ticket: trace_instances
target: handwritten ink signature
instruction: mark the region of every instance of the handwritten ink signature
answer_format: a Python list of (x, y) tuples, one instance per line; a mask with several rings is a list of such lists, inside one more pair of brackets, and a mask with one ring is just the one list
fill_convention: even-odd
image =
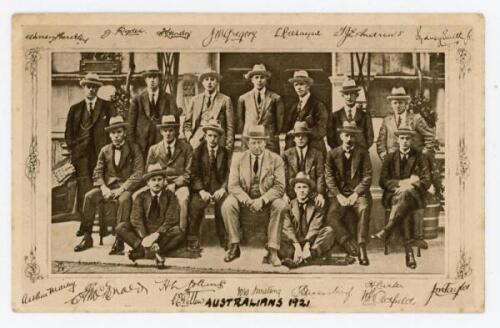
[(74, 281), (70, 281), (60, 285), (49, 287), (44, 290), (40, 291), (38, 291), (34, 294), (32, 295), (24, 294), (22, 298), (22, 304), (27, 304), (32, 302), (41, 300), (54, 294), (58, 293), (62, 291), (67, 290), (72, 293), (74, 293), (76, 286), (76, 282)]
[(373, 39), (390, 39), (397, 38), (401, 37), (405, 32), (401, 30), (397, 30), (388, 32), (374, 31), (367, 28), (359, 28), (346, 25), (338, 29), (333, 35), (334, 37), (338, 37), (339, 39), (336, 46), (341, 47), (347, 40), (356, 38)]
[(293, 29), (287, 26), (283, 27), (279, 27), (275, 30), (274, 37), (275, 38), (280, 38), (284, 39), (293, 38), (304, 38), (308, 40), (312, 37), (319, 37), (321, 36), (321, 32), (320, 30), (310, 31), (306, 31), (295, 28)]
[(436, 42), (438, 47), (444, 47), (453, 44), (458, 44), (462, 42), (464, 46), (468, 44), (472, 37), (472, 29), (470, 29), (466, 32), (462, 31), (454, 32), (449, 31), (449, 29), (445, 29), (441, 31), (436, 34), (431, 34), (430, 32), (424, 31), (422, 26), (418, 26), (416, 33), (416, 40), (422, 44), (426, 41), (431, 41)]
[(225, 45), (230, 42), (239, 43), (246, 41), (252, 42), (256, 39), (257, 35), (257, 31), (245, 30), (236, 30), (232, 28), (227, 29), (221, 28), (212, 28), (211, 32), (207, 37), (203, 39), (202, 44), (203, 47), (208, 47), (209, 45), (218, 41), (222, 41)]
[(204, 279), (192, 280), (184, 284), (176, 280), (165, 279), (160, 281), (154, 281), (158, 286), (159, 291), (166, 292), (173, 291), (174, 293), (171, 302), (175, 307), (186, 307), (192, 305), (197, 305), (205, 303), (205, 299), (199, 295), (206, 293), (213, 293), (224, 288), (226, 284), (225, 280), (208, 281)]
[(110, 301), (116, 296), (121, 296), (129, 294), (148, 294), (149, 292), (147, 288), (143, 284), (139, 282), (131, 283), (127, 285), (117, 287), (113, 285), (108, 281), (103, 284), (98, 284), (97, 282), (93, 282), (86, 285), (85, 289), (64, 303), (73, 305), (81, 303), (92, 302), (100, 300)]
[(177, 31), (169, 27), (168, 29), (164, 27), (162, 29), (156, 32), (157, 36), (169, 39), (181, 38), (186, 39), (186, 40), (190, 38), (192, 31), (180, 30), (182, 31)]
[(305, 285), (300, 285), (296, 287), (291, 290), (291, 295), (294, 297), (298, 297), (321, 296), (344, 296), (343, 303), (345, 303), (351, 298), (354, 288), (354, 286), (349, 287), (335, 286), (335, 288), (326, 290), (312, 290), (309, 286), (304, 284)]
[(25, 37), (25, 39), (30, 40), (48, 40), (49, 45), (50, 44), (57, 41), (74, 41), (78, 44), (82, 43), (86, 44), (90, 38), (86, 36), (86, 35), (82, 33), (78, 33), (68, 34), (64, 31), (56, 34), (43, 34), (36, 32), (32, 33), (28, 33)]
[(128, 36), (138, 36), (146, 33), (145, 29), (139, 28), (123, 26), (123, 25), (114, 30), (114, 31), (110, 29), (106, 29), (100, 37), (101, 39), (105, 39), (111, 35), (118, 36), (130, 37)]
[(467, 291), (470, 287), (470, 283), (464, 281), (459, 285), (457, 285), (461, 282), (448, 282), (440, 286), (436, 283), (434, 284), (432, 289), (427, 300), (424, 304), (426, 307), (430, 303), (431, 299), (435, 296), (437, 297), (452, 296), (452, 300), (454, 300), (458, 297), (461, 292)]

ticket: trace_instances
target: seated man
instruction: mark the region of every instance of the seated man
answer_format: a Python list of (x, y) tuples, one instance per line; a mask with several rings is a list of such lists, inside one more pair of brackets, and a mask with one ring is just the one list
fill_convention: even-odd
[(280, 237), (283, 217), (287, 209), (287, 204), (282, 198), (284, 194), (285, 183), (284, 164), (280, 156), (265, 148), (267, 138), (264, 126), (259, 125), (248, 128), (247, 134), (249, 150), (243, 152), (239, 160), (234, 160), (231, 166), (228, 185), (229, 194), (222, 206), (222, 214), (230, 244), (224, 260), (229, 263), (240, 256), (240, 250), (239, 246), (240, 240), (240, 219), (251, 212), (262, 213), (269, 217), (269, 222), (267, 232), (268, 241), (266, 247), (268, 253), (264, 258), (264, 263), (270, 263), (274, 266), (280, 266), (281, 262), (277, 254), (280, 244)]
[(149, 188), (139, 193), (133, 202), (132, 210), (129, 221), (123, 222), (119, 224), (116, 230), (119, 237), (127, 243), (132, 249), (129, 254), (129, 258), (133, 261), (146, 257), (146, 252), (145, 247), (151, 246), (151, 249), (164, 256), (170, 251), (179, 248), (184, 242), (184, 235), (179, 226), (179, 205), (175, 196), (170, 190), (164, 188), (166, 181), (166, 175), (160, 164), (149, 165), (144, 177)]
[[(343, 127), (338, 129), (342, 145), (329, 151), (326, 162), (325, 171), (326, 184), (329, 191), (330, 205), (328, 213), (328, 221), (335, 233), (336, 239), (346, 250), (349, 255), (358, 257), (359, 265), (369, 265), (369, 260), (367, 255), (366, 246), (368, 234), (371, 202), (370, 188), (372, 177), (372, 169), (369, 154), (366, 149), (356, 144), (355, 138), (361, 132), (354, 122), (345, 121)], [(357, 222), (345, 216), (348, 209), (353, 209), (357, 217)]]
[(324, 195), (325, 191), (324, 168), (324, 158), (322, 152), (309, 146), (309, 138), (312, 132), (305, 121), (297, 121), (293, 129), (289, 134), (293, 135), (295, 146), (286, 150), (282, 156), (284, 161), (285, 169), (286, 193), (284, 197), (287, 202), (296, 197), (294, 186), (289, 182), (296, 176), (298, 172), (303, 172), (309, 176), (315, 183), (316, 189), (311, 191), (310, 197), (314, 200), (316, 206), (323, 207), (325, 203)]
[[(101, 203), (105, 200), (117, 199), (118, 203), (117, 214), (116, 213), (117, 224), (128, 221), (132, 204), (131, 196), (133, 191), (137, 189), (140, 185), (143, 172), (143, 157), (139, 146), (126, 140), (126, 126), (128, 125), (121, 116), (115, 116), (110, 119), (109, 126), (104, 129), (108, 132), (111, 140), (110, 144), (104, 146), (100, 151), (94, 171), (93, 176), (94, 184), (95, 188), (86, 193), (83, 204), (83, 214), (80, 229), (84, 234), (82, 241), (74, 249), (75, 252), (83, 251), (93, 246), (93, 240), (91, 236), (93, 223), (95, 218), (96, 210)], [(117, 237), (109, 255), (122, 253), (124, 249), (123, 241)]]
[(200, 225), (205, 213), (205, 209), (212, 200), (215, 206), (215, 218), (216, 230), (221, 247), (227, 248), (226, 236), (221, 211), (221, 206), (226, 196), (227, 181), (229, 173), (230, 158), (229, 151), (221, 145), (221, 139), (224, 135), (224, 131), (216, 120), (212, 120), (203, 126), (205, 137), (200, 146), (195, 149), (193, 154), (192, 175), (192, 180), (191, 187), (193, 194), (190, 203), (190, 218), (188, 230), (188, 250), (193, 251), (200, 251), (199, 241)]
[(384, 160), (380, 177), (380, 186), (384, 189), (383, 198), (383, 207), (391, 209), (388, 222), (382, 230), (372, 236), (372, 238), (385, 239), (395, 226), (401, 225), (405, 250), (406, 265), (411, 269), (415, 269), (417, 264), (413, 252), (412, 245), (413, 241), (411, 237), (412, 232), (411, 219), (410, 213), (425, 206), (424, 196), (430, 185), (430, 173), (427, 165), (422, 153), (412, 148), (412, 138), (416, 132), (407, 126), (403, 126), (394, 132), (398, 140), (399, 148), (397, 151), (388, 154)]
[(148, 166), (152, 164), (159, 163), (166, 172), (167, 182), (167, 189), (176, 195), (180, 208), (180, 228), (185, 233), (187, 226), (189, 199), (190, 195), (188, 185), (189, 187), (191, 176), (192, 154), (192, 149), (190, 145), (184, 141), (177, 139), (179, 125), (173, 115), (165, 115), (157, 126), (164, 140), (150, 147), (146, 163)]
[(318, 258), (330, 249), (334, 243), (334, 238), (333, 229), (329, 226), (324, 226), (324, 208), (316, 205), (312, 196), (315, 189), (315, 182), (306, 174), (300, 171), (296, 177), (291, 180), (291, 184), (295, 190), (296, 198), (291, 201), (290, 205), (290, 209), (285, 216), (283, 226), (283, 236), (278, 254), (281, 259), (283, 264), (289, 267), (295, 267), (308, 262), (311, 259)]

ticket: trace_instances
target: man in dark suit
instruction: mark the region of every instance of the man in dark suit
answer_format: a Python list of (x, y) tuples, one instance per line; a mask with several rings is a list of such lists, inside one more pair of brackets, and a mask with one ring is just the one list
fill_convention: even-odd
[(180, 227), (183, 232), (186, 232), (188, 217), (189, 198), (190, 196), (189, 187), (191, 179), (192, 157), (192, 148), (186, 141), (177, 139), (178, 133), (179, 125), (173, 115), (167, 115), (162, 117), (161, 123), (157, 125), (163, 137), (162, 141), (150, 147), (146, 162), (148, 166), (152, 164), (159, 163), (162, 168), (166, 170), (167, 180), (167, 189), (176, 195), (180, 208)]
[(248, 149), (248, 141), (245, 137), (250, 128), (257, 125), (264, 125), (266, 133), (269, 137), (266, 142), (266, 148), (276, 153), (280, 154), (279, 135), (283, 127), (285, 111), (283, 102), (281, 96), (267, 88), (268, 81), (271, 77), (271, 72), (267, 70), (263, 64), (255, 64), (252, 69), (243, 76), (252, 83), (253, 89), (240, 96), (238, 100), (237, 111), (238, 131), (243, 134), (242, 143), (242, 150)]
[(402, 227), (403, 243), (405, 247), (406, 259), (406, 265), (412, 269), (416, 269), (416, 261), (413, 252), (412, 245), (413, 241), (412, 239), (411, 212), (425, 206), (424, 198), (426, 191), (430, 185), (430, 175), (429, 168), (423, 154), (412, 147), (412, 139), (416, 134), (414, 130), (406, 126), (402, 126), (395, 132), (399, 145), (398, 150), (387, 155), (384, 160), (380, 178), (380, 185), (384, 190), (383, 199), (382, 199), (384, 207), (391, 209), (388, 222), (382, 230), (371, 237), (384, 240), (387, 236), (395, 227), (400, 225)]
[(295, 191), (296, 197), (291, 202), (288, 210), (284, 218), (283, 227), (283, 235), (278, 253), (284, 265), (292, 268), (308, 262), (319, 257), (327, 252), (333, 245), (335, 240), (333, 230), (330, 226), (325, 225), (324, 219), (325, 209), (314, 204), (313, 191), (316, 187), (314, 181), (306, 173), (300, 172), (290, 181)]
[(165, 256), (169, 252), (178, 248), (182, 245), (185, 239), (179, 225), (179, 206), (175, 196), (170, 190), (164, 188), (166, 181), (165, 171), (159, 164), (149, 165), (144, 177), (149, 188), (139, 193), (133, 202), (130, 220), (119, 224), (116, 229), (117, 235), (129, 245), (132, 249), (129, 254), (129, 258), (133, 261), (146, 257), (146, 252), (145, 247), (151, 246), (151, 250)]
[(303, 172), (309, 176), (315, 183), (316, 189), (310, 191), (311, 193), (308, 197), (314, 200), (316, 206), (323, 207), (325, 203), (324, 197), (325, 193), (324, 166), (324, 158), (322, 153), (318, 150), (309, 146), (309, 139), (312, 134), (311, 129), (307, 127), (307, 123), (303, 121), (298, 121), (290, 133), (294, 138), (295, 147), (287, 149), (282, 156), (285, 166), (286, 195), (284, 196), (287, 203), (292, 199), (296, 198), (294, 187), (290, 182), (299, 172)]
[[(369, 225), (371, 202), (370, 188), (372, 177), (372, 169), (368, 151), (364, 148), (357, 145), (355, 139), (361, 132), (353, 122), (346, 121), (339, 130), (342, 145), (329, 151), (326, 162), (325, 171), (325, 179), (329, 193), (330, 205), (328, 213), (328, 222), (332, 227), (336, 236), (336, 240), (346, 249), (347, 253), (353, 256), (358, 256), (359, 265), (369, 265), (366, 247)], [(345, 215), (349, 209), (353, 210), (357, 217), (357, 223)]]
[(156, 126), (160, 121), (162, 116), (167, 115), (173, 115), (178, 123), (180, 114), (175, 101), (175, 98), (163, 90), (161, 85), (162, 73), (156, 69), (147, 70), (142, 74), (146, 84), (146, 90), (137, 96), (132, 100), (128, 115), (129, 129), (129, 139), (133, 142), (137, 143), (141, 148), (145, 159), (151, 146), (161, 141), (162, 138)]
[(332, 149), (337, 147), (342, 144), (337, 130), (342, 127), (345, 121), (355, 122), (357, 127), (363, 132), (357, 136), (356, 141), (358, 145), (367, 149), (373, 144), (374, 136), (372, 121), (370, 115), (359, 106), (356, 103), (361, 88), (357, 86), (354, 80), (350, 79), (346, 79), (343, 83), (340, 92), (344, 98), (345, 104), (343, 107), (333, 113), (329, 121), (329, 125), (327, 137), (328, 144)]
[[(83, 251), (93, 246), (93, 241), (91, 235), (97, 207), (105, 200), (115, 199), (118, 201), (117, 216), (117, 223), (128, 221), (132, 203), (131, 198), (132, 192), (138, 188), (143, 174), (143, 159), (139, 146), (126, 140), (126, 124), (121, 116), (111, 117), (109, 126), (105, 128), (109, 135), (112, 142), (101, 149), (93, 175), (95, 188), (86, 193), (83, 208), (83, 214), (80, 229), (84, 234), (82, 241), (74, 248), (75, 252)], [(117, 238), (111, 250), (110, 254), (118, 254), (124, 251), (123, 241)]]
[[(326, 148), (324, 138), (327, 133), (328, 110), (326, 108), (325, 104), (311, 94), (310, 89), (314, 81), (308, 74), (307, 71), (295, 71), (293, 77), (288, 80), (292, 84), (298, 96), (298, 101), (291, 106), (287, 113), (288, 121), (284, 130), (290, 132), (297, 121), (305, 121), (312, 132), (310, 139), (309, 145), (314, 148), (318, 149), (326, 157)], [(287, 133), (285, 149), (288, 149), (294, 146), (293, 136)]]
[(231, 152), (234, 145), (234, 127), (235, 121), (233, 108), (231, 100), (228, 96), (222, 93), (217, 90), (218, 85), (222, 77), (216, 71), (209, 69), (200, 75), (199, 80), (202, 84), (205, 90), (204, 92), (193, 97), (186, 112), (186, 117), (183, 128), (184, 134), (194, 150), (199, 146), (204, 137), (204, 133), (202, 127), (212, 120), (217, 120), (225, 132), (221, 137), (220, 144)]
[[(77, 183), (77, 211), (81, 212), (85, 195), (92, 187), (92, 174), (96, 164), (98, 155), (102, 147), (109, 143), (109, 137), (105, 130), (113, 111), (111, 103), (98, 97), (97, 94), (98, 90), (103, 84), (99, 79), (98, 75), (94, 73), (89, 73), (79, 82), (84, 91), (84, 99), (70, 107), (66, 122), (65, 137), (65, 141), (68, 148), (71, 153), (71, 161), (75, 168)], [(80, 231), (76, 234), (80, 236), (84, 233)]]
[(191, 189), (193, 193), (190, 203), (190, 218), (188, 232), (188, 250), (193, 251), (200, 251), (199, 239), (200, 225), (205, 213), (205, 209), (212, 200), (215, 206), (215, 218), (216, 230), (221, 247), (227, 248), (226, 234), (221, 212), (221, 206), (227, 194), (227, 186), (230, 164), (230, 156), (229, 151), (220, 145), (220, 139), (224, 136), (224, 132), (217, 120), (212, 120), (202, 127), (205, 134), (205, 139), (193, 153)]

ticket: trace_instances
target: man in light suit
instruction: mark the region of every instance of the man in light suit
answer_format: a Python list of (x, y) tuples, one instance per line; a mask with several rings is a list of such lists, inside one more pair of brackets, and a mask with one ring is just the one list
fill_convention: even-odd
[[(126, 140), (126, 129), (127, 124), (120, 115), (110, 118), (110, 125), (104, 129), (109, 133), (112, 142), (102, 148), (99, 154), (93, 177), (94, 181), (94, 188), (86, 193), (84, 202), (82, 219), (80, 229), (84, 234), (82, 241), (74, 249), (75, 252), (83, 251), (93, 246), (93, 241), (91, 235), (97, 207), (105, 200), (114, 199), (118, 200), (118, 205), (116, 217), (118, 223), (128, 221), (132, 204), (131, 195), (139, 186), (141, 182), (143, 171), (143, 158), (139, 146)], [(110, 255), (122, 253), (124, 249), (123, 241), (117, 238), (111, 250)]]
[(244, 136), (247, 135), (249, 129), (256, 125), (263, 125), (268, 136), (266, 147), (272, 151), (279, 154), (280, 150), (279, 143), (279, 134), (283, 128), (284, 116), (284, 105), (281, 96), (267, 88), (267, 81), (271, 76), (271, 72), (269, 72), (263, 64), (257, 64), (244, 76), (247, 80), (251, 81), (253, 85), (253, 89), (239, 97), (237, 109), (238, 131), (243, 134), (242, 146), (243, 150), (248, 148), (247, 141)]
[(146, 83), (146, 90), (135, 97), (132, 101), (128, 115), (129, 129), (128, 136), (131, 141), (138, 144), (142, 150), (145, 159), (150, 147), (162, 140), (161, 135), (157, 129), (156, 126), (164, 115), (173, 115), (178, 123), (180, 114), (175, 101), (174, 97), (167, 93), (162, 88), (162, 73), (156, 69), (151, 69), (141, 73)]
[(232, 103), (230, 98), (217, 90), (219, 84), (221, 79), (221, 75), (214, 71), (209, 69), (200, 75), (199, 80), (202, 84), (205, 90), (204, 92), (193, 97), (186, 112), (186, 117), (183, 128), (185, 137), (190, 143), (194, 150), (199, 146), (205, 135), (202, 127), (214, 119), (218, 121), (225, 132), (220, 141), (222, 146), (231, 152), (234, 145), (234, 115)]
[(329, 145), (332, 149), (341, 145), (342, 143), (339, 136), (338, 129), (342, 127), (345, 121), (355, 122), (357, 127), (363, 132), (356, 138), (357, 144), (367, 149), (373, 144), (374, 136), (372, 120), (368, 112), (356, 103), (361, 88), (357, 86), (354, 80), (347, 78), (343, 82), (340, 92), (344, 98), (345, 104), (344, 106), (333, 113), (329, 121), (329, 125), (327, 139)]
[(163, 137), (162, 141), (152, 146), (149, 150), (146, 163), (147, 166), (158, 163), (166, 170), (167, 189), (176, 195), (180, 208), (180, 227), (183, 232), (186, 232), (188, 219), (189, 197), (190, 197), (189, 187), (191, 179), (192, 155), (192, 148), (186, 141), (177, 139), (179, 125), (173, 115), (165, 115), (157, 126)]
[(284, 163), (280, 156), (265, 148), (267, 138), (264, 126), (258, 125), (248, 129), (247, 133), (249, 150), (245, 151), (238, 160), (234, 160), (231, 166), (228, 185), (229, 194), (222, 206), (222, 215), (230, 243), (229, 248), (224, 259), (227, 262), (233, 261), (241, 255), (239, 246), (240, 240), (240, 217), (246, 215), (250, 212), (264, 213), (269, 219), (267, 234), (268, 240), (266, 247), (268, 252), (263, 261), (277, 267), (282, 265), (277, 253), (280, 246), (281, 229), (284, 215), (287, 209), (287, 204), (282, 198), (284, 194), (285, 182)]

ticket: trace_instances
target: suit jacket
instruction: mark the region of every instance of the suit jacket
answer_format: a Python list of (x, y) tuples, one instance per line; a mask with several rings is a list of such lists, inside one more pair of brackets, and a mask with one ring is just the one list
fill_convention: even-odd
[[(146, 90), (134, 98), (131, 102), (128, 118), (129, 128), (128, 136), (131, 141), (138, 144), (142, 149), (144, 158), (148, 153), (148, 151), (151, 146), (163, 140), (160, 133), (156, 126), (156, 124), (160, 122), (154, 122), (151, 118), (151, 111), (148, 92)], [(170, 95), (160, 90), (158, 98), (159, 120), (164, 115), (174, 115), (178, 123), (180, 114), (174, 98)]]
[[(305, 172), (316, 184), (316, 192), (317, 192), (325, 196), (324, 162), (324, 158), (322, 153), (318, 150), (309, 146), (305, 156)], [(298, 154), (295, 146), (294, 148), (287, 149), (282, 156), (285, 166), (286, 194), (292, 199), (296, 197), (294, 189), (290, 182), (297, 174), (299, 172), (298, 163)]]
[[(324, 138), (327, 133), (328, 111), (325, 104), (311, 94), (308, 100), (299, 113), (297, 108), (298, 104), (298, 100), (290, 107), (287, 113), (288, 122), (287, 122), (285, 131), (287, 132), (293, 129), (295, 122), (300, 121), (305, 121), (312, 132), (310, 139), (309, 145), (319, 150), (324, 154), (326, 154), (326, 147), (324, 142)], [(286, 141), (286, 149), (290, 148), (294, 146), (293, 136), (287, 134)]]
[[(191, 187), (193, 191), (197, 192), (201, 190), (204, 190), (208, 191), (210, 183), (210, 169), (209, 154), (206, 142), (204, 140), (197, 149), (195, 149), (193, 153), (192, 170), (192, 180)], [(228, 150), (223, 147), (219, 146), (216, 155), (216, 172), (213, 172), (217, 175), (218, 181), (223, 182), (219, 188), (227, 189), (228, 178), (229, 174), (230, 162), (231, 159)]]
[[(225, 135), (221, 139), (221, 145), (230, 150), (233, 150), (234, 140), (234, 113), (232, 103), (230, 98), (224, 94), (217, 92), (214, 98), (212, 108), (212, 118), (218, 120), (225, 131)], [(187, 109), (185, 121), (183, 128), (185, 132), (189, 130), (192, 134), (191, 138), (197, 137), (197, 131), (201, 129), (201, 116), (204, 103), (206, 102), (204, 92), (193, 97)]]
[[(259, 188), (263, 198), (267, 204), (278, 198), (280, 198), (284, 195), (285, 185), (284, 163), (281, 157), (267, 149), (265, 149), (262, 155), (263, 157), (261, 166), (260, 183)], [(245, 203), (251, 199), (249, 195), (251, 184), (251, 165), (250, 150), (246, 150), (238, 160), (233, 160), (230, 171), (228, 185), (229, 193), (236, 197), (240, 203)]]
[(260, 115), (259, 115), (255, 92), (253, 89), (246, 93), (240, 96), (238, 100), (237, 111), (238, 131), (245, 135), (250, 127), (256, 125), (264, 125), (266, 132), (270, 137), (267, 142), (269, 149), (279, 152), (279, 133), (282, 131), (283, 127), (285, 111), (283, 102), (280, 95), (266, 88), (264, 103)]
[(167, 151), (164, 142), (162, 141), (154, 145), (150, 148), (148, 153), (146, 167), (152, 164), (158, 163), (166, 170), (169, 183), (175, 183), (176, 187), (189, 186), (191, 177), (192, 159), (192, 148), (187, 142), (177, 139), (175, 143), (175, 148), (171, 158), (167, 162)]
[(316, 207), (313, 201), (309, 200), (307, 203), (305, 212), (308, 225), (308, 230), (304, 239), (305, 240), (299, 240), (297, 236), (300, 228), (300, 214), (299, 203), (297, 199), (293, 199), (290, 203), (290, 207), (284, 218), (283, 227), (283, 233), (286, 238), (293, 243), (299, 243), (297, 242), (307, 241), (311, 242), (315, 239), (323, 225), (324, 215), (324, 208)]
[(130, 218), (130, 223), (141, 239), (155, 232), (163, 233), (172, 227), (178, 226), (180, 221), (179, 216), (179, 204), (174, 194), (168, 190), (162, 190), (159, 200), (160, 211), (160, 216), (156, 218), (148, 218), (152, 200), (151, 190), (147, 189), (137, 195), (133, 202)]
[(417, 176), (421, 179), (413, 184), (415, 188), (411, 192), (412, 195), (420, 208), (425, 206), (424, 197), (428, 188), (430, 187), (430, 171), (427, 162), (421, 152), (411, 148), (408, 158), (405, 172), (401, 172), (400, 165), (401, 158), (399, 150), (391, 153), (384, 159), (379, 182), (381, 187), (384, 189), (383, 198), (383, 206), (390, 209), (395, 190), (399, 185), (400, 180), (409, 178), (412, 174)]
[[(413, 139), (412, 147), (420, 151), (424, 149), (428, 152), (432, 153), (434, 145), (435, 135), (434, 131), (430, 128), (422, 117), (418, 114), (407, 112), (406, 117), (406, 125), (412, 128), (417, 133)], [(397, 137), (393, 134), (397, 129), (395, 114), (389, 114), (384, 118), (380, 128), (378, 138), (376, 142), (377, 146), (377, 152), (382, 160), (386, 155), (399, 149), (399, 146), (397, 142)]]
[[(358, 145), (368, 149), (373, 143), (374, 139), (373, 124), (370, 116), (368, 112), (364, 110), (358, 105), (353, 119), (357, 126), (362, 132), (359, 139), (356, 140)], [(332, 149), (337, 147), (341, 145), (342, 141), (340, 139), (339, 133), (337, 129), (342, 127), (344, 122), (348, 120), (344, 107), (334, 112), (329, 120), (329, 125), (327, 137), (327, 141), (329, 145)]]
[(138, 145), (126, 141), (121, 148), (121, 155), (119, 163), (117, 167), (114, 162), (113, 144), (109, 144), (103, 147), (100, 151), (95, 169), (93, 174), (94, 186), (99, 186), (103, 185), (110, 186), (115, 183), (117, 183), (127, 191), (133, 191), (140, 186), (142, 179), (144, 164), (142, 153)]
[(71, 158), (73, 163), (86, 156), (94, 166), (99, 153), (102, 147), (110, 142), (109, 136), (105, 129), (109, 122), (110, 117), (113, 115), (113, 109), (110, 102), (97, 97), (97, 99), (92, 113), (90, 129), (86, 130), (82, 127), (84, 111), (87, 111), (85, 99), (71, 106), (68, 113), (65, 132), (65, 140), (68, 147), (71, 152)]
[[(355, 146), (352, 151), (351, 172), (351, 178), (356, 186), (353, 191), (362, 196), (370, 196), (370, 189), (372, 178), (372, 168), (368, 151), (364, 148), (357, 146)], [(329, 151), (327, 157), (325, 168), (325, 178), (330, 198), (336, 197), (340, 192), (341, 194), (342, 187), (346, 180), (344, 176), (344, 167), (343, 159), (344, 155), (342, 147), (340, 146)]]

